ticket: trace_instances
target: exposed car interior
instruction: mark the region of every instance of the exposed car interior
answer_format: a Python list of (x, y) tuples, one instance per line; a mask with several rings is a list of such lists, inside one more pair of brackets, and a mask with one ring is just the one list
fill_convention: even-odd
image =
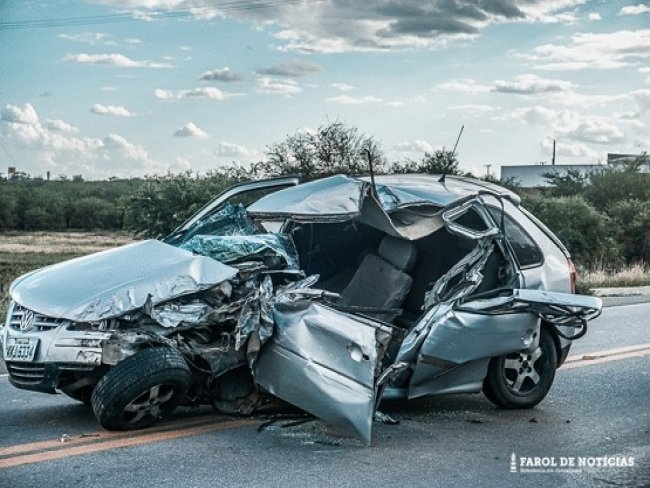
[[(353, 221), (336, 223), (292, 223), (289, 231), (295, 243), (303, 271), (308, 275), (318, 274), (320, 278), (317, 287), (340, 294), (338, 305), (360, 308), (362, 313), (401, 327), (410, 328), (415, 324), (423, 313), (425, 294), (432, 288), (433, 284), (473, 249), (474, 241), (454, 235), (444, 228), (418, 240), (410, 241), (391, 236), (365, 224)], [(476, 294), (503, 285), (507, 275), (507, 263), (498, 247), (487, 262), (483, 272), (484, 278)], [(485, 229), (485, 224), (475, 212), (469, 212), (462, 217), (462, 224), (477, 230)]]

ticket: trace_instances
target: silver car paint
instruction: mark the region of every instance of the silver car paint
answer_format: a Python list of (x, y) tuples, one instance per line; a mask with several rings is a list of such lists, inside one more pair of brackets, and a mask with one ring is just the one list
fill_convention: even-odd
[(263, 350), (253, 372), (256, 382), (270, 393), (303, 409), (337, 426), (356, 434), (369, 444), (371, 437), (372, 421), (375, 409), (375, 381), (384, 350), (391, 336), (391, 329), (376, 322), (343, 313), (318, 303), (303, 301), (277, 304), (274, 313), (275, 333)]
[[(343, 176), (335, 177), (280, 191), (259, 200), (247, 210), (255, 217), (314, 221), (343, 220), (363, 216), (364, 210), (372, 210), (379, 218), (377, 228), (414, 240), (447, 225), (449, 231), (477, 241), (475, 252), (467, 256), (469, 268), (462, 287), (446, 290), (453, 269), (436, 283), (428, 301), (429, 310), (402, 343), (397, 361), (399, 372), (411, 364), (414, 369), (408, 389), (398, 392), (388, 387), (386, 397), (404, 395), (409, 397), (446, 392), (475, 391), (491, 356), (536, 346), (534, 330), (538, 330), (540, 310), (524, 309), (504, 320), (504, 316), (482, 313), (489, 309), (501, 307), (501, 312), (522, 302), (544, 299), (562, 306), (600, 310), (599, 302), (553, 295), (519, 295), (520, 301), (513, 300), (519, 289), (505, 300), (502, 296), (480, 301), (461, 303), (482, 281), (481, 269), (495, 245), (499, 245), (499, 230), (491, 224), (486, 232), (478, 233), (454, 225), (454, 219), (472, 206), (482, 215), (482, 197), (477, 197), (477, 186), (502, 194), (506, 205), (519, 200), (504, 189), (482, 185), (460, 178), (448, 178), (446, 184), (433, 184), (431, 177), (410, 176), (377, 177), (379, 201), (374, 198), (367, 181)], [(255, 379), (266, 390), (334, 424), (356, 433), (366, 442), (370, 442), (373, 414), (381, 395), (380, 363), (392, 329), (375, 321), (339, 311), (297, 293), (289, 300), (277, 300), (271, 307), (272, 300), (265, 291), (262, 315), (273, 312), (274, 332), (252, 366)], [(79, 298), (77, 290), (63, 302), (38, 297), (43, 291), (34, 292), (39, 271), (15, 283), (15, 299), (27, 302), (26, 306), (72, 320), (98, 320), (119, 315), (153, 301), (145, 291), (155, 290), (157, 303), (189, 293), (206, 289), (235, 275), (237, 270), (211, 260), (186, 253), (179, 269), (166, 269), (158, 259), (169, 252), (186, 252), (158, 242), (143, 250), (142, 258), (149, 266), (140, 267), (131, 281), (116, 279), (109, 294), (105, 283), (91, 273), (80, 273), (84, 279), (97, 278), (88, 293)], [(201, 281), (205, 269), (202, 259), (215, 264), (219, 270), (210, 282)], [(419, 220), (408, 214), (408, 205), (428, 205), (425, 218)], [(166, 278), (175, 272), (174, 276), (192, 276), (192, 281), (173, 288)], [(41, 273), (52, 290), (55, 284), (65, 288), (65, 282)], [(501, 335), (494, 337), (489, 334), (498, 318)], [(201, 212), (206, 216), (220, 205), (212, 203)], [(513, 285), (519, 285), (520, 274), (513, 268)], [(123, 259), (118, 269), (126, 267), (133, 264), (132, 259)], [(482, 342), (468, 347), (467, 336)], [(201, 309), (193, 308), (184, 311), (200, 316)], [(324, 293), (313, 289), (313, 298), (321, 298)], [(180, 230), (197, 221), (196, 216)], [(162, 283), (161, 293), (155, 285)], [(121, 256), (118, 248), (113, 256)]]
[(51, 317), (78, 322), (94, 322), (120, 316), (143, 307), (148, 302), (154, 305), (180, 296), (208, 289), (236, 275), (236, 269), (206, 257), (193, 255), (189, 252), (155, 240), (147, 240), (67, 261), (47, 267), (20, 278), (11, 285), (10, 292), (13, 300), (28, 309)]

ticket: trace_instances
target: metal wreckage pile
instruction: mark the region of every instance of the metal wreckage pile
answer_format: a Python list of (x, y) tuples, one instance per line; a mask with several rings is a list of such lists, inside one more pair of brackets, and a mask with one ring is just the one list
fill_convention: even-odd
[[(53, 266), (32, 277), (28, 274), (12, 285), (12, 299), (27, 310), (43, 310), (68, 326), (60, 328), (56, 346), (52, 359), (62, 363), (80, 362), (106, 370), (154, 345), (164, 345), (180, 353), (191, 368), (191, 384), (184, 403), (210, 403), (224, 413), (250, 414), (270, 398), (286, 401), (370, 443), (373, 419), (381, 398), (413, 398), (443, 392), (479, 392), (490, 358), (539, 347), (540, 318), (554, 326), (559, 336), (570, 340), (585, 333), (587, 320), (599, 315), (601, 305), (596, 298), (520, 288), (520, 272), (505, 240), (502, 195), (480, 193), (460, 180), (457, 194), (432, 192), (429, 185), (371, 185), (363, 179), (336, 176), (269, 194), (248, 207), (228, 203), (213, 210), (209, 207), (163, 241), (147, 240)], [(361, 239), (344, 289), (319, 283), (319, 271), (301, 265), (305, 242), (312, 246), (313, 225), (346, 225)], [(433, 280), (425, 279), (422, 298), (408, 323), (394, 323), (413, 281), (407, 273), (417, 259), (413, 242), (424, 239), (437, 256), (456, 255)], [(75, 384), (58, 386), (63, 390), (95, 385), (100, 378), (91, 376), (75, 377)], [(295, 224), (289, 234), (268, 232), (259, 222)], [(490, 215), (485, 199), (502, 210), (500, 226)], [(482, 223), (478, 228), (461, 222), (472, 214)], [(312, 226), (308, 239), (299, 240), (301, 225)], [(374, 239), (375, 252), (363, 253), (367, 237)], [(570, 337), (563, 334), (577, 328), (583, 331)], [(442, 228), (450, 239), (438, 242)], [(102, 396), (99, 409), (106, 409)], [(420, 269), (429, 277), (425, 264)]]
[[(199, 373), (205, 373), (204, 381), (188, 394), (187, 401), (198, 403), (208, 400), (222, 413), (250, 414), (264, 400), (253, 388), (251, 378), (242, 374), (242, 366), (254, 369), (261, 347), (274, 333), (273, 310), (280, 303), (293, 301), (298, 297), (321, 297), (329, 292), (309, 289), (318, 280), (318, 276), (305, 277), (299, 266), (298, 256), (291, 237), (281, 234), (267, 234), (247, 215), (244, 206), (227, 204), (184, 238), (177, 246), (196, 255), (211, 258), (221, 269), (208, 280), (203, 272), (195, 275), (197, 269), (188, 269), (188, 273), (176, 278), (175, 289), (160, 293), (161, 283), (156, 283), (156, 292), (148, 295), (142, 307), (116, 319), (122, 325), (104, 345), (104, 363), (116, 364), (140, 348), (143, 343), (159, 343), (178, 350)], [(197, 291), (164, 301), (166, 296), (179, 296), (179, 286), (194, 287)], [(240, 372), (227, 383), (214, 380), (235, 369)], [(77, 318), (92, 319), (87, 310)], [(93, 311), (106, 307), (104, 303), (93, 306)], [(151, 245), (169, 247), (155, 241), (147, 241)], [(116, 307), (110, 307), (111, 315), (115, 315)], [(132, 309), (134, 300), (127, 300)], [(211, 235), (217, 228), (219, 235)]]

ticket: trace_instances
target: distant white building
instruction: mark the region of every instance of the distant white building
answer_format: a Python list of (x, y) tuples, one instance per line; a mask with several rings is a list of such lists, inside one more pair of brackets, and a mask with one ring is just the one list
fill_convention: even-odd
[[(583, 175), (587, 175), (594, 171), (605, 169), (610, 165), (619, 164), (639, 157), (641, 155), (627, 154), (615, 154), (611, 153), (607, 155), (607, 164), (556, 164), (554, 165), (541, 163), (530, 165), (515, 165), (501, 166), (501, 173), (500, 177), (501, 181), (505, 181), (509, 180), (514, 181), (522, 187), (526, 188), (550, 186), (544, 175), (550, 173), (565, 175), (570, 171), (576, 171)], [(642, 172), (650, 172), (650, 165), (647, 164), (643, 166)]]

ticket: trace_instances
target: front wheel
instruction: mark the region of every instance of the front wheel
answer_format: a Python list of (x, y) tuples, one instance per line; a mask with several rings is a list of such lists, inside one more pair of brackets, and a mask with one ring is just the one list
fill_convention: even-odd
[(539, 347), (533, 351), (523, 351), (493, 358), (490, 362), (483, 386), (483, 390), (487, 398), (495, 404), (503, 408), (512, 409), (532, 408), (544, 399), (553, 383), (557, 366), (557, 352), (554, 340), (547, 328), (541, 327), (540, 333)]
[(91, 402), (94, 414), (102, 426), (109, 430), (129, 430), (143, 428), (171, 414), (179, 403), (184, 399), (191, 382), (191, 372), (182, 355), (173, 349), (162, 347), (141, 350), (117, 364), (99, 381), (92, 394)]

